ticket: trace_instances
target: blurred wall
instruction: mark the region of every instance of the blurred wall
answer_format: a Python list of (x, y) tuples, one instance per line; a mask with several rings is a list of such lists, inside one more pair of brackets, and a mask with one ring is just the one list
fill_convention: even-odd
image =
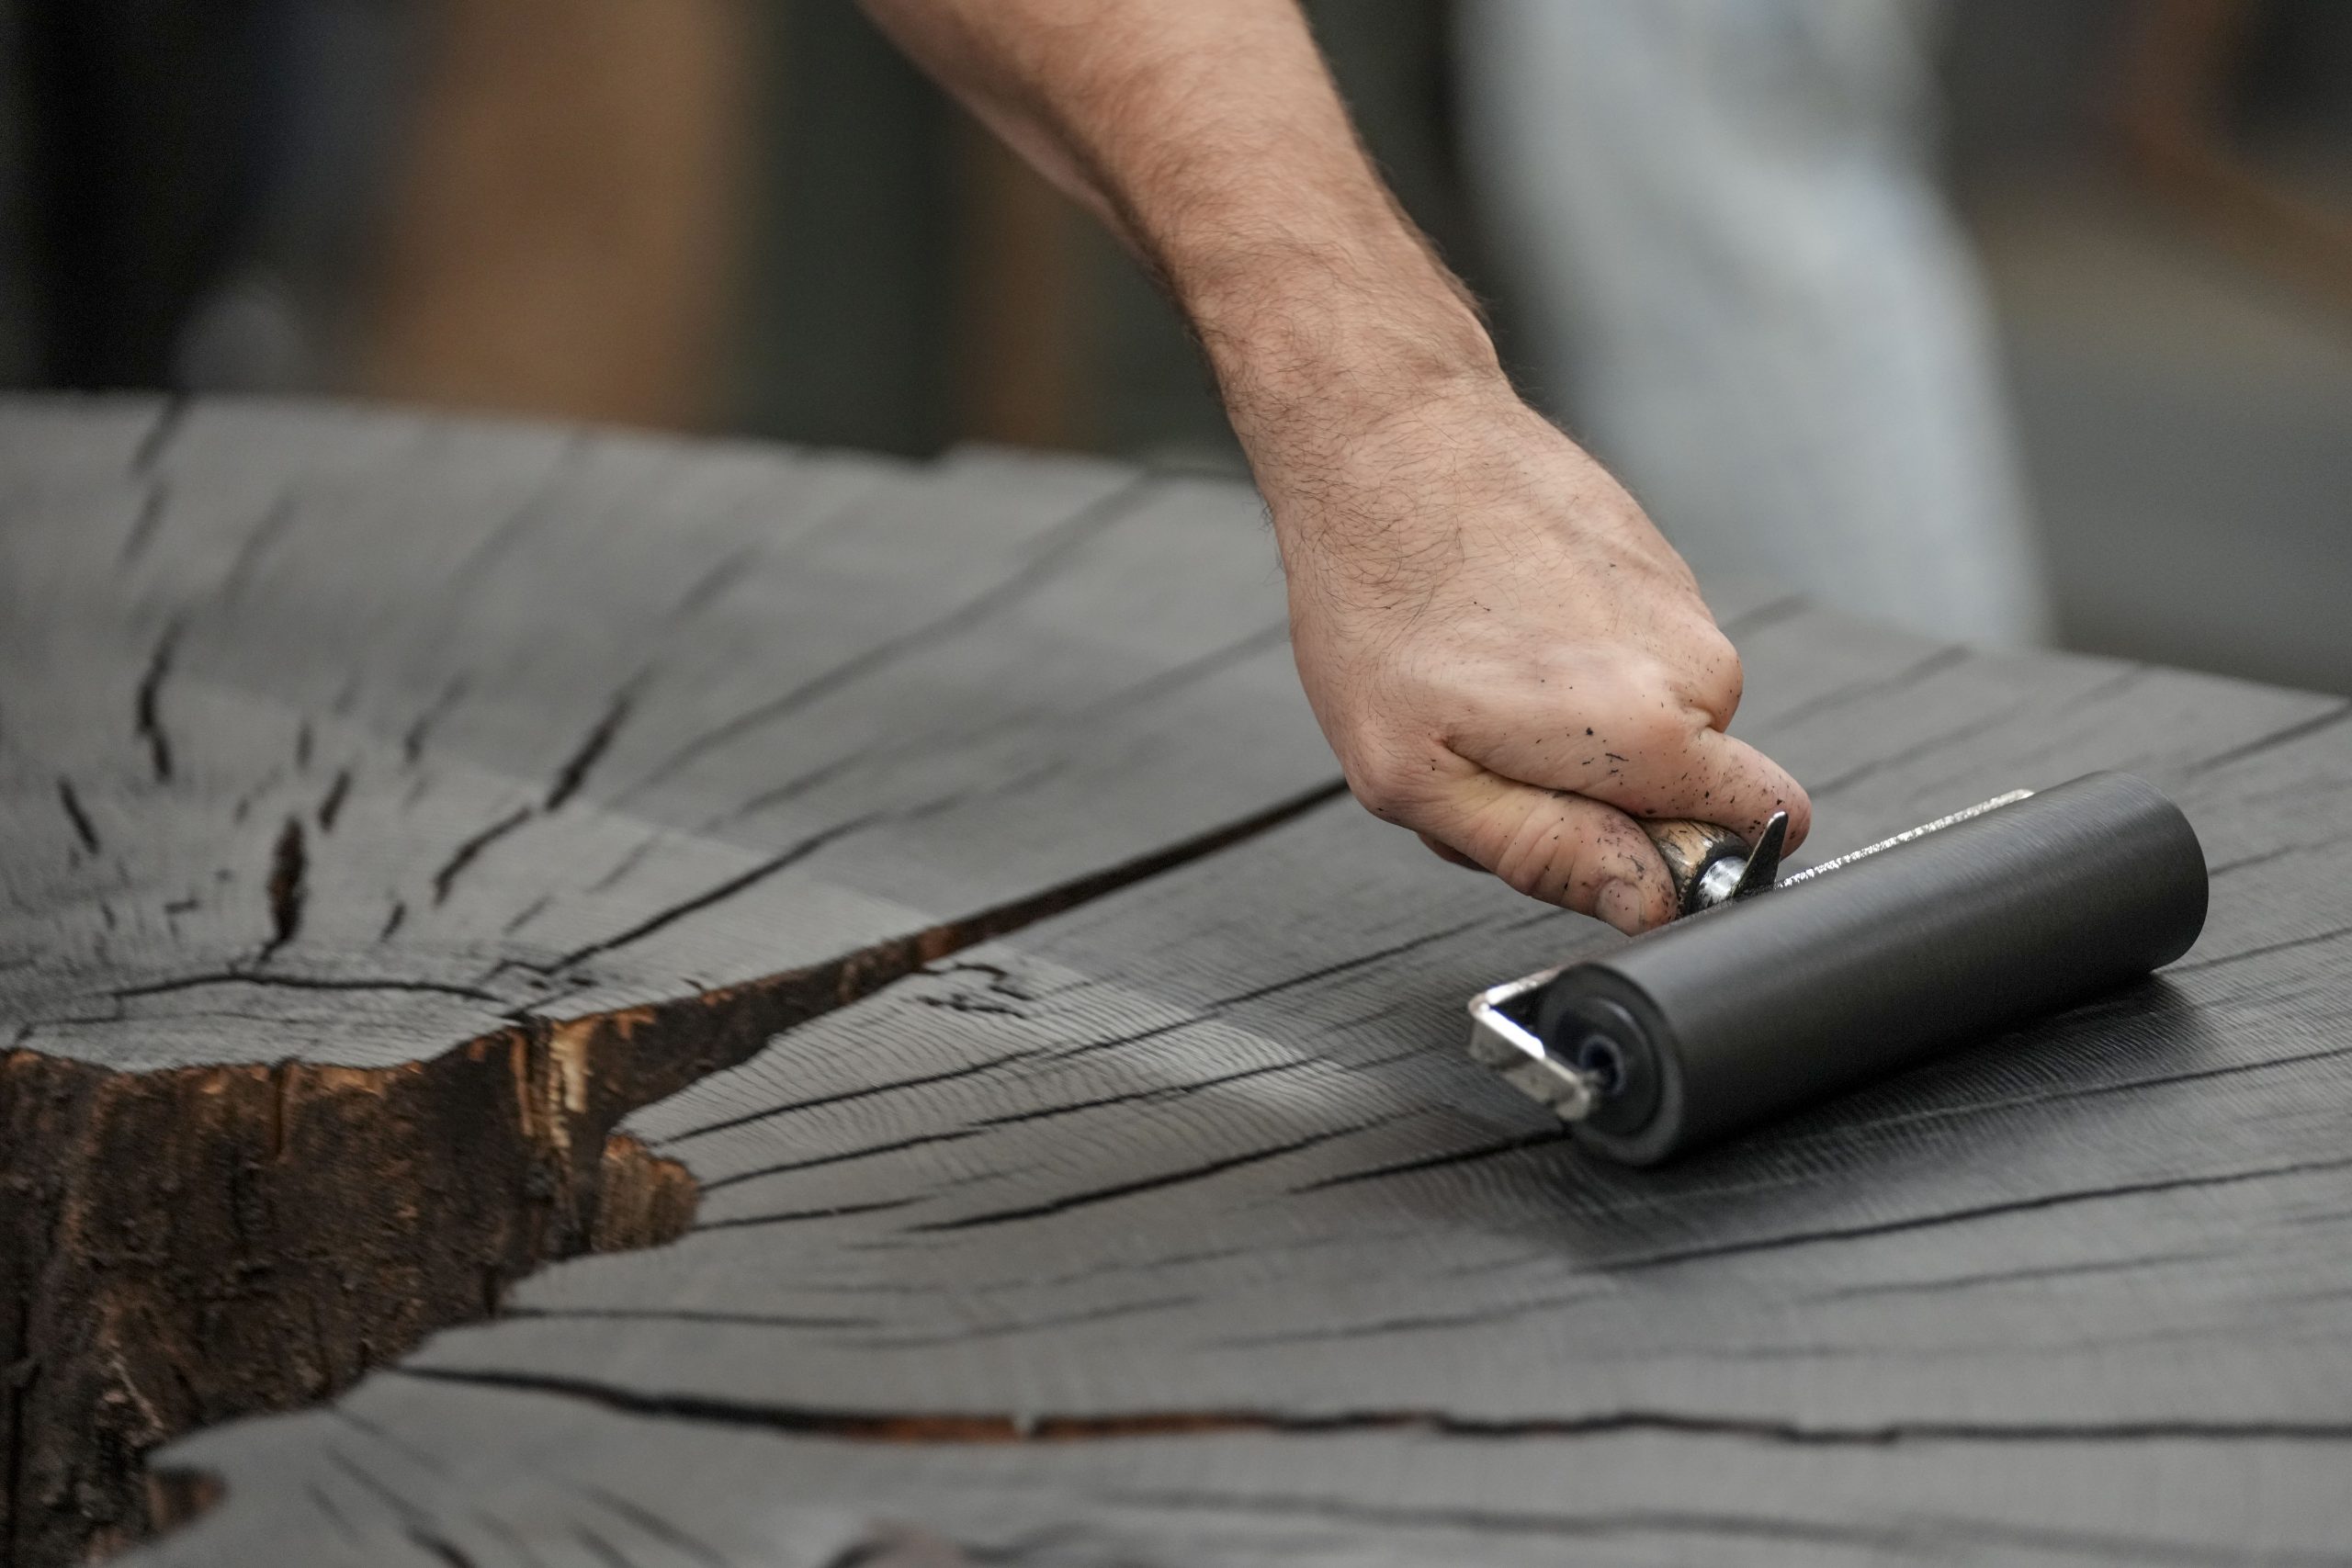
[[(1954, 177), (1997, 304), (2016, 408), (2066, 641), (2072, 646), (2316, 688), (2352, 693), (2352, 639), (2341, 606), (2352, 581), (2352, 6), (2318, 0), (2291, 4), (2123, 4), (2117, 0), (1974, 0), (1960, 9), (1948, 69)], [(2170, 71), (2188, 73), (2191, 89), (2135, 109), (2131, 102), (2158, 23), (2172, 28)], [(2143, 131), (2136, 150), (2126, 128), (2135, 116), (2159, 122)], [(2201, 90), (2194, 74), (2200, 57), (2212, 70)]]

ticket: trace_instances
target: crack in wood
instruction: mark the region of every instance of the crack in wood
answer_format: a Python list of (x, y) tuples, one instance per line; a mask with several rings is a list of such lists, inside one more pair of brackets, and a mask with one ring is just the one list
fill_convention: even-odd
[(528, 491), (505, 514), (451, 570), (448, 580), (457, 586), (458, 596), (467, 594), (492, 578), (491, 568), (523, 541), (524, 537), (548, 517), (560, 515), (568, 498), (564, 488), (575, 482), (580, 468), (590, 465), (594, 456), (594, 441), (585, 431), (571, 430), (560, 433), (554, 449), (530, 481)]
[(626, 802), (676, 774), (701, 758), (794, 713), (873, 672), (971, 627), (1043, 587), (1084, 546), (1143, 505), (1153, 492), (1148, 476), (1139, 476), (1078, 510), (1046, 532), (1016, 571), (933, 620), (865, 649), (779, 694), (736, 714), (684, 743), (615, 798)]
[(631, 1523), (639, 1529), (709, 1568), (728, 1568), (727, 1559), (715, 1549), (667, 1519), (604, 1487), (591, 1483), (572, 1488), (578, 1495), (590, 1498), (616, 1516)]
[(434, 903), (437, 906), (445, 903), (456, 881), (490, 846), (529, 822), (536, 814), (535, 807), (526, 805), (509, 813), (459, 843), (433, 876)]
[(152, 541), (169, 506), (170, 486), (160, 480), (153, 480), (147, 485), (141, 507), (125, 536), (119, 558), (121, 565), (127, 567), (136, 562)]
[(501, 926), (502, 935), (512, 936), (550, 907), (553, 902), (553, 894), (542, 894), (533, 898)]
[(1418, 935), (1399, 942), (1215, 999), (1208, 1010), (1213, 1016), (1230, 1009), (1344, 974), (1355, 972), (1491, 923), (1491, 917), (1482, 916)]
[(977, 1127), (910, 1135), (900, 1139), (800, 1159), (772, 1164), (702, 1181), (701, 1191), (707, 1193), (759, 1179), (832, 1166), (941, 1144), (965, 1141), (982, 1135), (982, 1129)]
[(796, 1211), (790, 1211), (696, 1222), (692, 1228), (698, 1232), (725, 1229), (760, 1227), (888, 1212), (912, 1207), (922, 1200), (918, 1196), (853, 1203), (845, 1203)]
[(845, 1347), (866, 1350), (899, 1350), (953, 1348), (989, 1338), (1001, 1338), (1086, 1325), (1162, 1312), (1179, 1311), (1201, 1305), (1204, 1298), (1195, 1293), (1160, 1296), (1029, 1318), (987, 1324), (960, 1324), (946, 1333), (880, 1335), (838, 1341)]
[(158, 783), (169, 783), (173, 776), (173, 755), (170, 740), (160, 721), (160, 693), (171, 668), (181, 625), (176, 620), (166, 626), (152, 653), (134, 694), (134, 732), (148, 748), (152, 769)]
[(2332, 929), (2304, 936), (2260, 945), (2227, 954), (2174, 965), (2168, 973), (2177, 976), (2206, 971), (2279, 953), (2328, 943), (2352, 935), (2352, 926)]
[(1491, 917), (1479, 918), (1415, 937), (1403, 942), (1227, 996), (1208, 999), (1193, 1013), (1133, 1032), (1046, 1053), (1050, 1060), (1063, 1062), (1107, 1051), (1122, 1049), (1223, 1019), (1235, 1008), (1327, 978), (1365, 967), (1492, 923)]
[(1188, 1098), (1203, 1090), (1252, 1079), (1315, 1069), (1340, 1070), (1315, 1058), (1265, 1064), (1208, 1077), (1190, 1080), (983, 1117), (973, 1123), (976, 1130), (1029, 1123), (1125, 1104), (1162, 1102)]
[[(1058, 716), (1062, 724), (1082, 724), (1104, 715), (1122, 713), (1210, 677), (1287, 639), (1290, 628), (1285, 619)], [(710, 833), (801, 796), (859, 768), (911, 756), (943, 743), (942, 736), (929, 735), (915, 739), (877, 740), (776, 783), (728, 811), (707, 818), (699, 830)], [(1014, 719), (999, 721), (954, 735), (956, 742), (969, 742), (1039, 721), (1043, 715), (1026, 712)], [(641, 849), (598, 885), (606, 886), (634, 864)]]
[(473, 1558), (464, 1553), (446, 1539), (420, 1526), (407, 1526), (404, 1534), (411, 1543), (446, 1565), (446, 1568), (479, 1568)]
[(2231, 1420), (2183, 1417), (2091, 1422), (2009, 1423), (1921, 1419), (1835, 1425), (1776, 1418), (1652, 1409), (1611, 1410), (1574, 1416), (1481, 1416), (1424, 1407), (1296, 1412), (1234, 1407), (1024, 1416), (994, 1412), (871, 1411), (791, 1405), (683, 1392), (656, 1392), (559, 1374), (461, 1367), (395, 1366), (388, 1373), (411, 1379), (573, 1399), (619, 1412), (865, 1442), (934, 1445), (1053, 1444), (1142, 1438), (1256, 1435), (1312, 1438), (1377, 1432), (1408, 1432), (1476, 1440), (1571, 1439), (1646, 1434), (1759, 1441), (1804, 1447), (1885, 1448), (1907, 1444), (2056, 1444), (2194, 1441), (2352, 1444), (2352, 1420)]
[(742, 546), (722, 558), (688, 588), (663, 619), (663, 626), (674, 627), (689, 620), (713, 602), (725, 590), (744, 579), (757, 565), (764, 548), (760, 544)]
[(2192, 1247), (2169, 1249), (2130, 1258), (2048, 1265), (1978, 1269), (1924, 1278), (1871, 1281), (1815, 1291), (1804, 1299), (1812, 1303), (1907, 1294), (1939, 1295), (1943, 1292), (2049, 1280), (2077, 1279), (2089, 1275), (2148, 1270), (2187, 1263), (2214, 1263), (2235, 1258), (2239, 1253), (2229, 1247)]
[(608, 1568), (636, 1568), (635, 1564), (616, 1547), (584, 1524), (574, 1523), (571, 1534), (591, 1555)]
[(1572, 1134), (1568, 1126), (1560, 1126), (1540, 1128), (1533, 1132), (1465, 1148), (1332, 1175), (1291, 1189), (1293, 1195), (1302, 1195), (1341, 1186), (1473, 1163), (1525, 1150), (1561, 1143)]
[[(201, 1507), (211, 1483), (141, 1468), (151, 1449), (194, 1426), (326, 1399), (438, 1328), (492, 1315), (513, 1283), (548, 1262), (582, 1253), (661, 1245), (689, 1229), (700, 1194), (685, 1168), (616, 1129), (623, 1116), (751, 1056), (775, 1035), (955, 953), (1266, 831), (1338, 797), (1334, 782), (1157, 852), (968, 917), (885, 941), (822, 963), (690, 997), (560, 1021), (529, 1015), (427, 1060), (363, 1069), (298, 1061), (127, 1072), (15, 1046), (0, 1057), (0, 1300), (15, 1307), (0, 1315), (0, 1430), (12, 1435), (0, 1524), (6, 1560), (32, 1568), (90, 1561)], [(213, 985), (482, 993), (414, 979), (336, 979), (223, 971), (123, 988), (114, 999)], [(269, 892), (277, 946), (299, 933), (306, 856), (299, 821), (290, 818), (274, 850)]]
[(305, 1483), (303, 1488), (304, 1495), (327, 1521), (346, 1544), (358, 1546), (362, 1539), (341, 1508), (325, 1491), (314, 1483)]
[(982, 1568), (982, 1564), (1019, 1564), (1030, 1559), (1030, 1541), (1042, 1545), (1083, 1535), (1073, 1528), (1037, 1532), (1010, 1545), (984, 1550), (969, 1548), (931, 1531), (893, 1521), (873, 1521), (859, 1539), (826, 1559), (818, 1568)]
[(263, 964), (299, 935), (307, 896), (307, 854), (300, 818), (288, 815), (275, 843), (266, 887), (273, 934), (255, 960), (256, 965)]
[(433, 730), (466, 694), (469, 686), (469, 679), (462, 673), (451, 678), (401, 737), (401, 747), (404, 765), (413, 768), (420, 762), (425, 743)]
[(488, 1003), (503, 1003), (507, 999), (487, 990), (428, 981), (390, 977), (331, 977), (232, 970), (184, 976), (116, 989), (107, 993), (113, 999), (121, 1000), (219, 986), (249, 986), (323, 991), (407, 991), (445, 995)]
[(265, 553), (285, 534), (300, 514), (295, 495), (280, 493), (247, 534), (222, 576), (219, 597), (220, 604), (232, 604), (241, 598), (251, 572)]
[(69, 780), (61, 776), (57, 782), (60, 802), (74, 830), (75, 836), (86, 852), (93, 854), (100, 852), (101, 844), (92, 821)]
[(2246, 743), (2192, 762), (2183, 770), (2183, 778), (2195, 778), (2284, 746), (2326, 729), (2352, 716), (2352, 699), (2346, 699), (2306, 719), (2269, 733)]
[(2143, 664), (2134, 664), (2108, 680), (2079, 691), (2052, 710), (2053, 717), (2108, 704), (2119, 695), (2146, 683), (2159, 673), (2154, 667)]
[(1967, 662), (1974, 655), (1965, 645), (1954, 644), (1940, 647), (1889, 675), (1874, 676), (1842, 684), (1756, 722), (1781, 733), (1804, 722), (1866, 699), (1887, 696), (1921, 683), (1946, 670)]
[(1604, 1272), (1624, 1272), (1673, 1266), (1747, 1253), (1844, 1242), (2085, 1203), (2180, 1190), (2231, 1186), (2352, 1168), (2352, 1157), (2299, 1161), (2251, 1168), (2093, 1185), (1864, 1224), (1783, 1233), (1633, 1256), (1604, 1265)]
[(317, 821), (322, 834), (332, 832), (352, 784), (352, 773), (347, 767), (338, 771), (317, 808)]
[(971, 1015), (984, 1015), (1023, 1018), (1027, 1016), (1020, 1009), (1001, 1001), (992, 1001), (984, 996), (956, 992), (941, 995), (926, 995), (912, 998), (916, 1004), (942, 1010)]
[(551, 813), (562, 806), (579, 791), (590, 771), (605, 752), (633, 707), (635, 681), (617, 694), (572, 755), (561, 764), (541, 807)]
[[(932, 734), (911, 739), (877, 740), (771, 785), (729, 810), (707, 818), (699, 830), (711, 833), (794, 799), (860, 768), (916, 755), (944, 743), (970, 743), (1040, 722), (1049, 716), (1034, 710), (944, 737)], [(1102, 716), (1127, 712), (1245, 661), (1289, 637), (1286, 619), (1057, 716), (1061, 725), (1083, 724)], [(1033, 777), (1010, 782), (1000, 788), (1035, 782)]]
[(1184, 1184), (1276, 1159), (1400, 1121), (1417, 1112), (1403, 1112), (1365, 1123), (1325, 1130), (1268, 1147), (1256, 1149), (1182, 1169), (1061, 1196), (1037, 1203), (979, 1213), (909, 1227), (919, 1233), (956, 1232), (1041, 1218)]
[(820, 852), (828, 845), (876, 821), (879, 814), (868, 813), (833, 825), (808, 836), (777, 853), (702, 892), (662, 909), (612, 936), (584, 945), (543, 966), (537, 966), (541, 974), (553, 975), (573, 968), (586, 959), (628, 945), (741, 893)]
[[(698, 825), (696, 831), (705, 834), (718, 832), (797, 798), (879, 760), (910, 754), (909, 746), (878, 740), (847, 751), (825, 762), (779, 781), (726, 811), (712, 814)], [(607, 874), (601, 886), (607, 886), (633, 867), (642, 850)], [(937, 745), (935, 738), (925, 735), (920, 742), (924, 745)]]
[(398, 1493), (330, 1443), (322, 1450), (337, 1471), (378, 1500), (400, 1520), (402, 1537), (413, 1546), (453, 1568), (477, 1568), (474, 1560), (432, 1528), (430, 1517), (413, 1502)]
[(1076, 723), (1130, 711), (1243, 664), (1267, 649), (1288, 644), (1291, 633), (1287, 617), (1261, 627), (1223, 646), (1158, 672), (1092, 701), (1075, 710), (1069, 716)]
[(1914, 745), (1871, 761), (1808, 785), (1808, 794), (1816, 799), (1837, 795), (1866, 780), (1924, 759), (1948, 748), (2001, 729), (2037, 700), (2030, 695), (1976, 720), (1938, 734)]
[(867, 1085), (755, 1110), (684, 1130), (660, 1140), (665, 1148), (673, 1148), (687, 1141), (763, 1121), (816, 1109), (864, 1100), (905, 1089), (924, 1087), (995, 1073), (1019, 1062), (1033, 1059), (1044, 1053), (1038, 1048), (1001, 1055), (952, 1068)]

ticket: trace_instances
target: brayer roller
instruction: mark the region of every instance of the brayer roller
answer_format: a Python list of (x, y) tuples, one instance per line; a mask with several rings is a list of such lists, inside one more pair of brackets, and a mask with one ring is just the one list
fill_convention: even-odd
[(2041, 793), (2016, 792), (1804, 872), (1777, 875), (1783, 820), (1776, 817), (1751, 846), (1726, 831), (1697, 824), (1646, 824), (1674, 875), (1685, 917), (1609, 953), (1493, 987), (1472, 999), (1471, 1055), (1567, 1120), (1589, 1149), (1626, 1163), (1651, 1164), (1951, 1048), (2074, 1004), (2179, 957), (2199, 936), (2208, 902), (2204, 854), (2180, 810), (2145, 782), (2125, 773), (2095, 773)]

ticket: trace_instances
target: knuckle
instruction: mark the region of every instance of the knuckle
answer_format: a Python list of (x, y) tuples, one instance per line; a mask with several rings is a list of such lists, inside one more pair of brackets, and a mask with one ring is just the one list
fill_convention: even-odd
[(1350, 773), (1347, 776), (1348, 788), (1352, 796), (1367, 812), (1385, 819), (1396, 819), (1405, 808), (1403, 795), (1390, 781)]
[(1397, 821), (1409, 818), (1419, 796), (1408, 769), (1388, 757), (1377, 757), (1343, 765), (1343, 772), (1350, 793), (1364, 809), (1384, 819)]
[(1665, 759), (1679, 753), (1690, 741), (1697, 721), (1691, 711), (1679, 703), (1655, 698), (1628, 714), (1623, 728), (1623, 737), (1637, 756), (1645, 759)]
[(1386, 820), (1418, 828), (1423, 825), (1419, 819), (1429, 802), (1454, 782), (1458, 769), (1441, 744), (1429, 739), (1415, 739), (1416, 732), (1391, 729), (1383, 733), (1359, 734), (1340, 753), (1342, 772), (1351, 794), (1365, 809)]
[(1662, 703), (1670, 707), (1678, 705), (1690, 681), (1681, 667), (1661, 656), (1645, 651), (1627, 653), (1619, 657), (1594, 684), (1595, 698), (1602, 707), (1629, 720), (1657, 712)]
[(1689, 661), (1687, 682), (1694, 701), (1719, 722), (1726, 722), (1737, 706), (1744, 689), (1744, 668), (1736, 648), (1719, 628), (1709, 623), (1694, 630), (1685, 648)]

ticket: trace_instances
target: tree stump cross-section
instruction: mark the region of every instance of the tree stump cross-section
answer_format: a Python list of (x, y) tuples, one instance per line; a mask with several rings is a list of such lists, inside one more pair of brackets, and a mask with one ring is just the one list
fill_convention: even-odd
[(2206, 937), (2168, 974), (1659, 1172), (1603, 1168), (1457, 1052), (1462, 998), (1482, 985), (1619, 939), (1442, 863), (1346, 803), (1291, 675), (1272, 552), (1246, 491), (1082, 461), (967, 452), (930, 466), (266, 404), (21, 400), (0, 413), (0, 985), (6, 1533), (13, 1561), (62, 1563), (118, 1545), (175, 1562), (1289, 1563), (2346, 1560), (2352, 1427), (2352, 1144), (2346, 1144), (2351, 726), (2343, 702), (2101, 660), (1939, 649), (1755, 592), (1714, 595), (1750, 673), (1741, 726), (1815, 789), (1817, 859), (2007, 787), (2129, 766), (2189, 811), (2215, 876)]

